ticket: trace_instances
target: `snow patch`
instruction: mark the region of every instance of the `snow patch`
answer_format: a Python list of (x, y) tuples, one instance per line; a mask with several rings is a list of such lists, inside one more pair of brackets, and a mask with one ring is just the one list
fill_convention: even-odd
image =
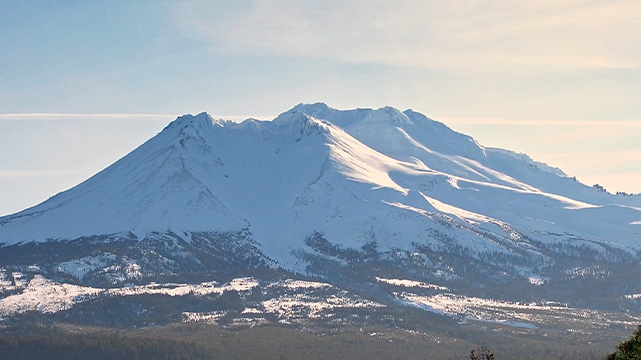
[(127, 296), (147, 294), (162, 294), (172, 296), (183, 296), (191, 294), (198, 296), (213, 294), (221, 294), (228, 291), (248, 292), (260, 284), (254, 278), (238, 278), (231, 281), (227, 284), (219, 284), (215, 282), (205, 282), (198, 284), (174, 284), (170, 283), (160, 284), (154, 283), (143, 285), (107, 289), (88, 287), (56, 282), (45, 278), (41, 275), (36, 275), (26, 286), (21, 293), (8, 296), (0, 300), (0, 315), (20, 314), (29, 311), (37, 311), (45, 313), (52, 313), (69, 309), (73, 304), (85, 301), (96, 295), (115, 296)]
[(469, 320), (502, 324), (524, 328), (536, 328), (538, 324), (547, 324), (556, 322), (560, 320), (574, 324), (573, 327), (598, 327), (614, 325), (635, 325), (641, 318), (617, 312), (600, 312), (595, 310), (569, 307), (553, 303), (521, 303), (495, 300), (464, 296), (447, 293), (428, 296), (404, 292), (397, 294), (398, 299), (409, 305), (417, 307), (440, 314), (457, 317)]
[(421, 282), (411, 280), (401, 279), (389, 279), (377, 277), (376, 278), (377, 281), (385, 283), (396, 286), (407, 287), (411, 287), (409, 288), (415, 287), (419, 288), (435, 290), (444, 291), (449, 291), (448, 287), (444, 287), (432, 284)]
[(304, 289), (316, 289), (334, 287), (327, 283), (308, 281), (289, 279), (281, 281), (269, 285), (268, 287), (283, 287), (288, 288), (293, 290)]
[(314, 319), (319, 318), (327, 311), (337, 308), (367, 308), (384, 307), (384, 305), (360, 298), (349, 297), (344, 294), (338, 295), (332, 295), (320, 298), (304, 294), (299, 294), (287, 295), (272, 299), (267, 300), (260, 303), (266, 312), (277, 314), (279, 318), (286, 319), (290, 319), (303, 317)]
[(36, 275), (27, 285), (23, 292), (19, 294), (13, 295), (0, 299), (0, 315), (5, 315), (20, 314), (29, 311), (36, 311), (44, 313), (53, 313), (69, 309), (73, 304), (84, 301), (102, 292), (102, 289), (80, 286), (69, 284), (62, 284), (46, 279), (40, 275)]
[(226, 313), (225, 311), (215, 311), (211, 312), (182, 312), (184, 322), (201, 322), (209, 324), (217, 324), (218, 322)]
[(60, 263), (59, 266), (59, 271), (69, 274), (80, 280), (84, 278), (87, 273), (100, 269), (105, 268), (108, 264), (113, 263), (116, 259), (116, 255), (106, 253), (96, 256), (89, 256), (66, 262)]
[(540, 277), (529, 277), (529, 283), (532, 285), (539, 286), (543, 285), (546, 281), (546, 280)]

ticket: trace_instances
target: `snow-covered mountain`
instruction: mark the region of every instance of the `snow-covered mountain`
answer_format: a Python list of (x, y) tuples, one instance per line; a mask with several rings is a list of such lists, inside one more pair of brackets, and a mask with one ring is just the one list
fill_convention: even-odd
[[(38, 284), (52, 285), (43, 279), (93, 288), (107, 288), (136, 282), (141, 287), (151, 281), (228, 281), (235, 277), (283, 274), (311, 277), (343, 288), (368, 293), (376, 304), (403, 304), (448, 314), (467, 314), (463, 309), (440, 306), (456, 299), (490, 299), (513, 304), (520, 301), (554, 301), (579, 307), (635, 308), (641, 285), (629, 284), (623, 276), (641, 276), (638, 259), (641, 251), (641, 196), (613, 195), (580, 183), (558, 170), (511, 151), (484, 147), (471, 138), (412, 110), (400, 111), (395, 108), (338, 110), (319, 103), (299, 105), (268, 122), (249, 119), (241, 123), (213, 119), (204, 113), (179, 117), (153, 138), (92, 178), (31, 208), (0, 219), (0, 264), (7, 297), (0, 301), (0, 312), (11, 296), (20, 296), (29, 288), (27, 280), (22, 289), (12, 275), (27, 276)], [(585, 301), (585, 286), (612, 290)]]

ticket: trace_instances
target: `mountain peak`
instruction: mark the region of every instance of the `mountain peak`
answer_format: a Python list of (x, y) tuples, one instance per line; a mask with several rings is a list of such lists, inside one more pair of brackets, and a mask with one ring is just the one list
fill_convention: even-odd
[(405, 124), (411, 124), (411, 121), (406, 115), (396, 108), (390, 106), (386, 106), (375, 110), (370, 110), (364, 120), (375, 121), (390, 121), (394, 123)]
[(207, 112), (202, 112), (196, 115), (188, 114), (180, 116), (175, 120), (170, 123), (165, 129), (178, 129), (182, 130), (186, 128), (191, 127), (197, 130), (213, 127), (215, 125), (224, 126), (225, 122), (224, 120), (214, 119)]
[(322, 102), (315, 102), (317, 103), (309, 104), (301, 103), (297, 105), (293, 108), (291, 110), (302, 112), (316, 118), (323, 118), (323, 116), (329, 113), (333, 113), (337, 111), (337, 110), (330, 107), (326, 104)]
[(286, 123), (291, 124), (296, 123), (307, 117), (313, 117), (313, 118), (326, 120), (331, 122), (334, 114), (339, 111), (330, 107), (323, 103), (319, 102), (312, 104), (307, 104), (301, 103), (289, 110), (279, 115), (273, 122), (277, 124), (284, 124)]
[(291, 122), (296, 115), (301, 113), (317, 119), (322, 119), (340, 127), (344, 127), (360, 123), (369, 123), (386, 122), (411, 124), (411, 120), (406, 115), (396, 108), (388, 106), (377, 109), (365, 108), (360, 108), (349, 110), (339, 110), (332, 108), (321, 102), (310, 104), (300, 103), (288, 111), (278, 116), (274, 121), (278, 123), (287, 122)]
[(483, 158), (485, 154), (483, 148), (471, 137), (457, 132), (440, 122), (433, 120), (422, 114), (410, 109), (403, 111), (391, 106), (387, 106), (376, 109), (368, 108), (360, 108), (349, 110), (338, 110), (330, 107), (323, 103), (319, 102), (312, 104), (300, 104), (280, 115), (274, 122), (278, 124), (295, 124), (307, 116), (326, 121), (345, 130), (360, 141), (373, 148), (384, 153), (391, 152), (407, 160), (411, 158), (416, 146), (411, 144), (405, 151), (401, 151), (402, 144), (409, 138), (428, 145), (429, 149), (448, 155), (460, 155), (476, 160)]
[[(0, 242), (8, 240), (8, 228), (16, 226), (26, 215), (41, 219), (34, 228), (43, 230), (28, 239), (42, 240), (46, 237), (112, 233), (140, 228), (144, 222), (160, 231), (171, 225), (172, 229), (193, 230), (212, 230), (215, 218), (226, 224), (225, 219), (241, 219), (246, 217), (244, 205), (262, 201), (266, 205), (276, 201), (264, 194), (276, 194), (275, 189), (301, 189), (298, 193), (283, 193), (281, 197), (299, 197), (305, 187), (310, 193), (316, 180), (323, 175), (338, 181), (346, 180), (366, 183), (376, 188), (417, 189), (424, 193), (439, 183), (429, 176), (450, 177), (453, 185), (446, 183), (444, 192), (484, 187), (505, 191), (565, 194), (570, 187), (571, 195), (586, 203), (599, 203), (581, 185), (557, 180), (560, 173), (536, 164), (531, 159), (481, 147), (469, 136), (455, 132), (443, 124), (412, 110), (400, 111), (395, 108), (336, 110), (323, 103), (297, 105), (271, 122), (249, 120), (239, 124), (230, 121), (216, 120), (206, 113), (182, 115), (172, 122), (157, 136), (116, 163), (77, 187), (36, 207), (27, 210), (19, 216), (0, 221)], [(68, 233), (61, 219), (73, 219), (87, 225), (82, 229), (75, 227), (76, 232)], [(329, 170), (331, 165), (324, 165), (329, 152), (338, 170), (337, 175)], [(188, 215), (195, 220), (185, 220), (179, 209), (191, 209), (200, 216)], [(24, 241), (17, 231), (11, 242)], [(409, 205), (418, 208), (425, 202), (420, 200)], [(300, 176), (293, 187), (293, 175)], [(113, 219), (108, 224), (102, 219)], [(235, 206), (242, 210), (232, 211)]]
[(207, 112), (202, 112), (196, 115), (188, 114), (179, 117), (164, 128), (162, 132), (164, 136), (168, 136), (171, 138), (194, 139), (198, 139), (203, 137), (203, 134), (209, 133), (216, 128), (225, 127), (229, 121), (212, 118)]

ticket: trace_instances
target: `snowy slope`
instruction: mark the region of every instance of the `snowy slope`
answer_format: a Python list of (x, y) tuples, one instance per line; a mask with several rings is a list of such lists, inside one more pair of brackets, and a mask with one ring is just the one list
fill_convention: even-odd
[(319, 103), (294, 107), (271, 122), (248, 120), (240, 124), (212, 119), (206, 114), (181, 116), (153, 138), (111, 166), (79, 185), (27, 210), (0, 219), (0, 243), (8, 244), (55, 239), (74, 239), (84, 236), (132, 233), (141, 240), (152, 232), (183, 234), (208, 231), (235, 231), (248, 227), (265, 254), (285, 266), (294, 267), (292, 250), (303, 247), (303, 240), (314, 232), (321, 232), (331, 242), (358, 249), (374, 237), (382, 250), (409, 249), (418, 239), (437, 249), (446, 246), (434, 239), (433, 233), (444, 234), (473, 253), (528, 251), (538, 252), (528, 241), (554, 243), (579, 239), (635, 252), (641, 249), (641, 201), (636, 197), (616, 196), (594, 190), (567, 177), (560, 171), (535, 162), (526, 156), (499, 149), (484, 148), (473, 139), (411, 110), (404, 112), (391, 108), (340, 111)]

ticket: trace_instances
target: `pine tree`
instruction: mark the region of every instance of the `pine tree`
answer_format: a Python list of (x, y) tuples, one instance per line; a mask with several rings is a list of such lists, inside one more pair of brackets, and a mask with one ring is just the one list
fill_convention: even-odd
[(617, 350), (609, 355), (607, 359), (610, 360), (637, 360), (641, 359), (641, 324), (636, 330), (633, 336), (629, 339), (621, 343), (617, 346)]
[(494, 354), (488, 349), (484, 346), (480, 346), (482, 347), (475, 349), (471, 351), (470, 355), (470, 359), (473, 360), (495, 360)]

